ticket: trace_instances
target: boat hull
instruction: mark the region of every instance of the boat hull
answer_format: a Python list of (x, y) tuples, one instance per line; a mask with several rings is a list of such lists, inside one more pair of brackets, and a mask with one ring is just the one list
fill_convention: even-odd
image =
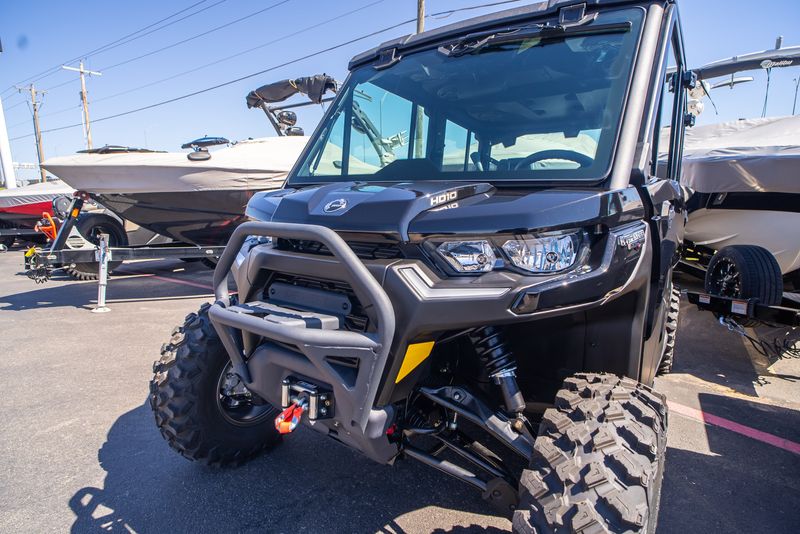
[(778, 211), (743, 209), (714, 209), (702, 208), (691, 212), (685, 230), (685, 238), (697, 245), (702, 245), (716, 250), (733, 245), (758, 245), (770, 251), (777, 260), (783, 274), (800, 269), (800, 213), (792, 211)]
[(0, 208), (0, 221), (14, 227), (23, 228), (33, 228), (36, 223), (43, 217), (43, 212), (52, 215), (52, 202), (39, 202), (29, 204), (19, 205), (12, 208)]
[(115, 194), (111, 193), (90, 195), (105, 207), (119, 216), (156, 233), (170, 237), (180, 242), (204, 246), (225, 245), (234, 229), (246, 219), (244, 213), (248, 201), (256, 191), (252, 190), (223, 190), (207, 191), (175, 192), (163, 192)]

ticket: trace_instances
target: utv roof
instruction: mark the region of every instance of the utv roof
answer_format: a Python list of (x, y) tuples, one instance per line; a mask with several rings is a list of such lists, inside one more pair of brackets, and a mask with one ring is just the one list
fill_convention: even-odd
[[(348, 67), (351, 70), (366, 63), (369, 63), (380, 57), (383, 52), (395, 49), (399, 53), (411, 49), (424, 47), (451, 40), (457, 37), (478, 31), (484, 31), (496, 27), (506, 26), (537, 18), (549, 16), (557, 13), (561, 8), (572, 5), (586, 4), (587, 7), (596, 6), (614, 6), (632, 4), (654, 3), (646, 0), (547, 0), (524, 6), (500, 11), (468, 19), (418, 34), (410, 34), (387, 41), (372, 49), (359, 54), (352, 58)], [(671, 3), (675, 0), (663, 0), (663, 3)]]

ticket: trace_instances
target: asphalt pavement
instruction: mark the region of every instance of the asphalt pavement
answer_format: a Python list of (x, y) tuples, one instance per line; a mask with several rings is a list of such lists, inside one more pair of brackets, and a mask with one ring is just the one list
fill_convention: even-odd
[[(377, 532), (507, 532), (511, 523), (495, 514), (472, 488), (411, 460), (383, 467), (316, 433), (302, 429), (287, 438), (279, 448), (238, 469), (216, 470), (193, 464), (170, 450), (158, 432), (146, 401), (153, 363), (174, 326), (211, 297), (211, 273), (199, 264), (163, 261), (126, 263), (108, 285), (109, 314), (94, 314), (97, 284), (59, 277), (41, 286), (23, 276), (21, 251), (0, 252), (0, 458), (0, 532)], [(800, 531), (800, 371), (798, 359), (772, 363), (757, 355), (742, 339), (719, 326), (709, 314), (696, 311), (683, 302), (674, 374), (657, 379), (656, 386), (671, 402), (666, 469), (658, 533), (718, 532), (793, 533)]]

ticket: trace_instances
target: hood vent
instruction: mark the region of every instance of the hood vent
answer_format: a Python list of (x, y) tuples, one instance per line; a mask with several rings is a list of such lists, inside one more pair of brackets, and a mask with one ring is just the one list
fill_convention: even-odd
[[(360, 259), (373, 260), (399, 259), (405, 257), (397, 243), (379, 243), (348, 241), (347, 243)], [(332, 256), (331, 252), (321, 243), (314, 241), (286, 239), (277, 239), (277, 249), (309, 254)]]

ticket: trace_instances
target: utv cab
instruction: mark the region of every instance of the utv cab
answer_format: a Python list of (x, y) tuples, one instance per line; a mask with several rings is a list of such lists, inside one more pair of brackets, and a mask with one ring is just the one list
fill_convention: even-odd
[[(523, 532), (654, 532), (667, 442), (665, 398), (650, 388), (657, 373), (671, 368), (677, 321), (677, 296), (670, 277), (679, 255), (685, 217), (684, 200), (678, 182), (688, 89), (694, 81), (685, 68), (677, 6), (671, 1), (548, 2), (497, 13), (389, 42), (353, 58), (348, 77), (280, 191), (255, 195), (247, 207), (251, 222), (238, 226), (215, 270), (216, 301), (189, 315), (164, 347), (151, 384), (151, 403), (159, 428), (171, 447), (187, 458), (214, 465), (238, 464), (273, 446), (302, 424), (385, 464), (410, 457), (473, 485)], [(667, 166), (657, 176), (660, 130), (670, 128)], [(234, 279), (238, 297), (229, 295), (228, 275)]]

